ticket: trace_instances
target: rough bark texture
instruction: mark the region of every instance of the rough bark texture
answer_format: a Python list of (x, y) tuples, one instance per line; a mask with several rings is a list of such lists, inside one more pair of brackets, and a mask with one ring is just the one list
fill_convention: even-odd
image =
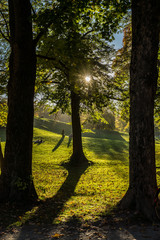
[(130, 159), (130, 175), (129, 188), (121, 203), (121, 207), (132, 208), (140, 212), (149, 219), (153, 219), (155, 217), (154, 208), (154, 199), (157, 188), (156, 178), (155, 155), (154, 126), (154, 121), (153, 117), (154, 113), (154, 101), (157, 83), (157, 69), (158, 37), (158, 1), (150, 0), (132, 0), (132, 54), (131, 58), (130, 81), (130, 145), (129, 149)]
[(29, 0), (9, 0), (9, 6), (11, 43), (11, 51), (9, 68), (10, 72), (10, 77), (8, 85), (8, 119), (6, 131), (6, 142), (4, 162), (2, 169), (2, 192), (1, 197), (5, 201), (7, 200), (17, 202), (34, 200), (37, 196), (33, 185), (32, 174), (32, 148), (33, 126), (33, 120), (34, 112), (33, 108), (34, 88), (36, 73), (36, 60), (35, 49), (33, 45), (31, 14), (31, 6)]
[(4, 161), (3, 160), (3, 156), (1, 144), (1, 140), (0, 142), (0, 168), (1, 168)]
[(80, 119), (79, 109), (80, 107), (80, 98), (73, 90), (71, 93), (71, 100), (72, 118), (72, 124), (73, 142), (73, 153), (70, 160), (71, 160), (71, 164), (76, 165), (88, 163), (88, 161), (85, 156), (83, 151), (82, 142), (81, 126)]

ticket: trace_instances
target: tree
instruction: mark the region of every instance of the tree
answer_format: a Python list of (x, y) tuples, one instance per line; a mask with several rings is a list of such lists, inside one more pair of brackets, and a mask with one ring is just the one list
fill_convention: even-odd
[(132, 49), (130, 73), (130, 145), (129, 149), (130, 159), (130, 166), (129, 164), (130, 171), (129, 188), (121, 203), (121, 207), (133, 208), (137, 211), (141, 212), (146, 218), (151, 219), (155, 218), (154, 205), (154, 199), (157, 188), (156, 178), (155, 155), (154, 128), (154, 122), (153, 118), (154, 112), (154, 101), (156, 93), (157, 81), (158, 74), (157, 73), (157, 61), (159, 37), (159, 16), (160, 10), (158, 1), (147, 0), (147, 1), (142, 0), (138, 1), (134, 0), (132, 2)]
[[(56, 35), (54, 42), (54, 48), (52, 48), (53, 40), (53, 36), (48, 37), (47, 39), (43, 39), (43, 45), (39, 50), (42, 55), (37, 55), (46, 60), (52, 60), (52, 62), (42, 63), (43, 74), (45, 79), (40, 80), (44, 84), (42, 85), (43, 97), (48, 101), (49, 99), (52, 104), (55, 103), (53, 112), (60, 109), (64, 111), (70, 109), (72, 117), (73, 149), (73, 153), (70, 159), (73, 165), (83, 164), (88, 162), (83, 152), (81, 131), (80, 112), (86, 110), (93, 110), (93, 105), (102, 110), (103, 105), (108, 104), (107, 96), (109, 93), (111, 84), (108, 67), (110, 59), (110, 53), (113, 50), (104, 44), (104, 41), (96, 38), (83, 38), (81, 34), (75, 33), (74, 40), (71, 42), (67, 35), (62, 37)], [(86, 75), (89, 75), (90, 80), (88, 84), (85, 80)], [(45, 64), (46, 69), (43, 68)], [(105, 58), (105, 64), (103, 62)]]
[(8, 116), (6, 132), (6, 141), (5, 154), (1, 171), (2, 184), (1, 193), (1, 200), (8, 201), (16, 201), (21, 202), (35, 200), (37, 196), (33, 183), (32, 174), (32, 148), (33, 126), (33, 109), (34, 87), (36, 75), (36, 62), (35, 45), (33, 41), (31, 13), (31, 5), (29, 0), (8, 0), (9, 8), (10, 41), (11, 51), (9, 63), (9, 73), (10, 73), (8, 85)]
[[(115, 31), (118, 22), (122, 17), (128, 6), (127, 2), (122, 0), (120, 5), (117, 0), (112, 4), (113, 1), (106, 1), (93, 3), (93, 1), (69, 1), (71, 0), (65, 1), (57, 1), (53, 3), (49, 1), (49, 2), (44, 0), (42, 5), (38, 2), (38, 13), (32, 9), (34, 14), (34, 19), (36, 19), (38, 24), (35, 28), (39, 33), (35, 43), (47, 32), (50, 34), (53, 31), (50, 28), (53, 22), (57, 32), (63, 29), (67, 32), (71, 42), (73, 42), (75, 34), (78, 31), (85, 35), (92, 32), (93, 33), (96, 31), (101, 32), (101, 36), (108, 40), (112, 38), (112, 31)], [(37, 2), (37, 0), (33, 1), (32, 2), (34, 6)], [(6, 39), (5, 35), (1, 31), (1, 35)], [(107, 13), (107, 18), (104, 14), (105, 10)], [(95, 19), (101, 20), (96, 22)], [(115, 16), (111, 19), (111, 16)], [(58, 24), (55, 23), (58, 21)]]
[[(115, 31), (119, 21), (127, 10), (129, 4), (124, 1), (122, 1), (120, 5), (117, 1), (98, 1), (94, 3), (91, 1), (66, 1), (68, 2), (59, 1), (59, 6), (55, 4), (53, 10), (48, 9), (40, 14), (37, 19), (39, 26), (43, 25), (47, 21), (49, 16), (54, 20), (52, 25), (50, 25), (47, 35), (44, 37), (39, 45), (39, 52), (38, 56), (47, 60), (52, 60), (53, 64), (48, 68), (56, 69), (55, 74), (51, 73), (48, 74), (47, 84), (51, 83), (51, 88), (54, 93), (52, 94), (47, 94), (50, 100), (54, 102), (64, 110), (68, 107), (68, 100), (71, 99), (73, 138), (73, 154), (71, 157), (72, 163), (73, 161), (80, 162), (80, 158), (87, 162), (83, 152), (82, 145), (81, 132), (80, 115), (79, 117), (80, 104), (92, 106), (96, 101), (96, 107), (101, 108), (105, 101), (105, 96), (109, 91), (108, 80), (109, 78), (106, 73), (108, 71), (103, 59), (107, 62), (107, 57), (108, 51), (103, 52), (107, 41), (112, 39), (113, 32)], [(89, 73), (92, 77), (93, 86), (92, 90), (85, 86), (82, 86), (85, 73)], [(56, 74), (56, 80), (51, 80), (55, 76)], [(56, 83), (58, 87), (53, 86)], [(100, 56), (100, 51), (103, 58)]]

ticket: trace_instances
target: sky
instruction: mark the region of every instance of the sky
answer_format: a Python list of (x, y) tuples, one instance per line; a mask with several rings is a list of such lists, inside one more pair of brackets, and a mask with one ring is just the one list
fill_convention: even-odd
[(123, 33), (117, 33), (115, 34), (114, 35), (115, 39), (112, 43), (115, 45), (115, 49), (117, 50), (121, 48), (122, 48), (123, 44)]

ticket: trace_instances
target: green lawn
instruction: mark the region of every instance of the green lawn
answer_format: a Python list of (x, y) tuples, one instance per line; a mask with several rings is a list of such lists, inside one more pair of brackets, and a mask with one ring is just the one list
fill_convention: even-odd
[[(74, 216), (80, 220), (96, 220), (102, 215), (109, 213), (123, 196), (128, 186), (128, 134), (106, 131), (84, 134), (83, 139), (84, 151), (88, 159), (94, 163), (87, 168), (67, 168), (63, 163), (67, 161), (72, 152), (72, 146), (67, 147), (68, 137), (71, 131), (71, 126), (66, 124), (49, 120), (37, 120), (35, 121), (34, 136), (34, 140), (41, 138), (45, 141), (39, 145), (33, 144), (33, 174), (36, 190), (40, 199), (44, 201), (43, 204), (34, 207), (28, 211), (26, 211), (17, 218), (16, 213), (11, 222), (9, 223), (20, 224), (26, 221), (42, 222), (49, 223), (57, 223), (68, 220)], [(157, 175), (158, 183), (160, 183), (160, 141), (156, 143)], [(52, 151), (61, 138), (61, 133), (64, 128), (66, 135), (63, 141), (55, 151)], [(3, 147), (4, 149), (4, 142), (2, 142)]]

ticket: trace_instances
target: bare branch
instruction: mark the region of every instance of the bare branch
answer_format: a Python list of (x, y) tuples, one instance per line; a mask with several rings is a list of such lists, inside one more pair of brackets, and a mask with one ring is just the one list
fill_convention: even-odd
[[(7, 36), (8, 36), (8, 38), (6, 37), (5, 39), (8, 41), (9, 41), (9, 38), (10, 38), (10, 34), (9, 35), (10, 31), (9, 30), (8, 24), (6, 19), (2, 11), (0, 11), (1, 14), (5, 23), (6, 29), (7, 30)], [(4, 36), (2, 35), (4, 37)], [(8, 39), (8, 40), (7, 39)]]
[(56, 58), (52, 57), (44, 56), (45, 55), (36, 54), (37, 57), (48, 60), (56, 61)]
[(94, 31), (93, 29), (89, 31), (84, 34), (81, 38), (82, 39), (83, 39), (90, 33)]
[(10, 38), (9, 40), (1, 30), (0, 28), (0, 33), (5, 40), (10, 43)]
[(34, 9), (32, 4), (31, 3), (30, 1), (31, 9), (32, 11), (34, 16), (38, 16), (37, 15)]

